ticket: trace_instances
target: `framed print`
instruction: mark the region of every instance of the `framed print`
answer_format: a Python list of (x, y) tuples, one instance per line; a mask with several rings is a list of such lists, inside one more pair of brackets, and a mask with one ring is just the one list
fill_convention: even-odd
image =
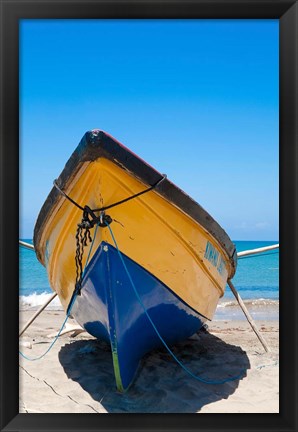
[(297, 248), (296, 222), (297, 70), (297, 1), (181, 2), (61, 2), (43, 1), (38, 3), (1, 1), (1, 104), (1, 430), (205, 430), (297, 430), (295, 403), (297, 396), (296, 368)]

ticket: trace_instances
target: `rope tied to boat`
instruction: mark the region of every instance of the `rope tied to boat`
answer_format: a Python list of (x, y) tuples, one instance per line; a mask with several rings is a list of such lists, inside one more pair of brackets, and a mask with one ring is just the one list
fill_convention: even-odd
[[(148, 188), (141, 191), (122, 200), (116, 202), (109, 205), (105, 206), (99, 208), (91, 209), (87, 206), (83, 207), (74, 200), (68, 195), (59, 187), (57, 183), (57, 179), (53, 181), (54, 186), (58, 191), (58, 192), (71, 202), (73, 204), (84, 212), (86, 210), (93, 218), (92, 213), (97, 212), (104, 212), (104, 211), (122, 204), (127, 202), (140, 196), (151, 191), (161, 184), (167, 177), (167, 175), (162, 173), (162, 177), (155, 183)], [(103, 225), (101, 226), (105, 226), (107, 225)]]
[[(95, 225), (102, 227), (109, 226), (113, 220), (110, 216), (105, 213), (105, 210), (112, 208), (136, 198), (154, 189), (164, 181), (167, 177), (164, 173), (161, 179), (148, 188), (124, 199), (103, 207), (92, 209), (87, 205), (83, 207), (74, 200), (59, 187), (55, 179), (53, 183), (58, 192), (78, 208), (83, 211), (83, 215), (81, 221), (77, 226), (76, 236), (75, 234), (76, 242), (76, 252), (75, 256), (76, 274), (75, 288), (71, 300), (69, 304), (71, 304), (72, 300), (76, 295), (80, 295), (81, 293), (83, 274), (83, 266), (82, 264), (84, 252), (84, 248), (92, 241), (90, 231)], [(94, 212), (100, 212), (98, 216)]]

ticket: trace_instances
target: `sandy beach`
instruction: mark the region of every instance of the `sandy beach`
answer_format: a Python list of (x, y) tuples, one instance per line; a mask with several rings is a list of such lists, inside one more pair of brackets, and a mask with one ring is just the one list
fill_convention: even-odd
[[(116, 393), (115, 387), (110, 348), (104, 343), (93, 338), (85, 332), (74, 337), (72, 332), (61, 336), (47, 355), (39, 361), (27, 361), (20, 356), (19, 378), (20, 384), (20, 412), (25, 413), (279, 413), (279, 400), (278, 321), (256, 321), (260, 330), (271, 348), (271, 352), (267, 354), (246, 321), (221, 321), (211, 322), (207, 331), (201, 331), (187, 340), (173, 347), (174, 354), (194, 373), (207, 380), (219, 381), (242, 373), (242, 378), (223, 384), (212, 385), (199, 382), (186, 374), (172, 359), (165, 349), (155, 350), (146, 356), (133, 385), (125, 394)], [(64, 319), (64, 312), (51, 310), (42, 313), (21, 338), (21, 351), (28, 357), (40, 356), (49, 346), (53, 339), (53, 333), (57, 332)], [(20, 312), (20, 325), (27, 321), (34, 311), (29, 310)], [(31, 343), (31, 348), (24, 346)]]

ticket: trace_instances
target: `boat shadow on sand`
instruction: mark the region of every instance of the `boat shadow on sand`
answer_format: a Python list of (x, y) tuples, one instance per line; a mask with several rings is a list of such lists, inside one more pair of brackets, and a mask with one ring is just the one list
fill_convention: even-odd
[(110, 413), (187, 413), (198, 412), (205, 405), (227, 398), (234, 393), (238, 386), (240, 380), (246, 376), (246, 372), (250, 367), (249, 357), (240, 347), (228, 344), (205, 330), (201, 330), (191, 338), (172, 347), (173, 352), (186, 367), (195, 374), (208, 381), (220, 381), (241, 374), (241, 378), (222, 384), (205, 384), (189, 376), (173, 359), (166, 349), (154, 350), (145, 356), (135, 380), (126, 393), (121, 394), (116, 391), (110, 346), (105, 343), (96, 339), (74, 341), (63, 346), (59, 353), (59, 359), (68, 378), (75, 381)]

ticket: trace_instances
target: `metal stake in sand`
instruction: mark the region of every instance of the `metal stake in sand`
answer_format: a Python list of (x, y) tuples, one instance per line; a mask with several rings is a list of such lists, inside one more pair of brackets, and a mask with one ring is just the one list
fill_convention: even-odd
[[(237, 291), (230, 279), (227, 282), (236, 299), (247, 319), (253, 330), (256, 334), (258, 338), (263, 346), (266, 352), (270, 352), (271, 351), (265, 340), (260, 333), (254, 321), (244, 303), (240, 295)], [(279, 248), (279, 244), (275, 244), (275, 245), (268, 246), (251, 250), (247, 250), (242, 252), (239, 252), (237, 255), (238, 259), (240, 257), (245, 257), (251, 255), (257, 254), (271, 250), (277, 249)]]
[(271, 351), (265, 340), (260, 333), (254, 321), (246, 307), (241, 297), (232, 283), (230, 279), (227, 282), (230, 288), (238, 302), (249, 323), (263, 346), (266, 352), (271, 352)]
[[(21, 331), (20, 330), (19, 337), (20, 337), (33, 322), (48, 305), (57, 295), (57, 293), (54, 293), (36, 312), (27, 322)], [(26, 242), (19, 240), (19, 245), (28, 249), (33, 250), (34, 250), (34, 246)]]
[(25, 325), (21, 331), (20, 331), (19, 336), (19, 338), (32, 323), (40, 314), (46, 307), (57, 295), (56, 291), (36, 312), (29, 320)]

